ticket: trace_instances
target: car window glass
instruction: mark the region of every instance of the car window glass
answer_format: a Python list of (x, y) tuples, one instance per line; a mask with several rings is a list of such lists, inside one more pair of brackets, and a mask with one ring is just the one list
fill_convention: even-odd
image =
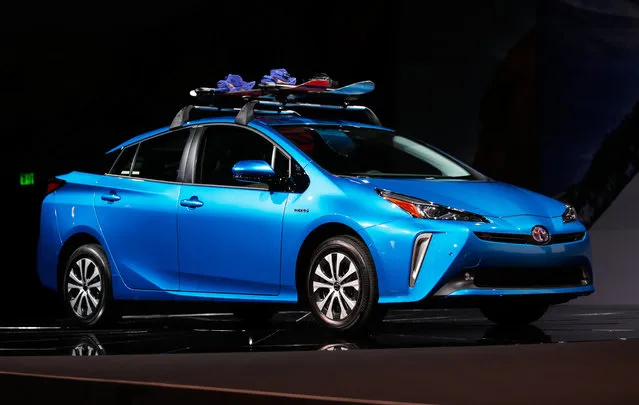
[(185, 146), (189, 135), (189, 130), (184, 130), (173, 132), (152, 138), (141, 143), (132, 169), (131, 176), (147, 179), (166, 181), (177, 181), (178, 173), (183, 152)]
[[(202, 184), (266, 188), (266, 184), (254, 184), (236, 181), (232, 176), (232, 167), (241, 160), (262, 160), (272, 165), (273, 151), (273, 144), (261, 135), (246, 129), (230, 126), (211, 126), (205, 130), (201, 144), (196, 177), (196, 182)], [(288, 168), (288, 161), (284, 164), (281, 157), (276, 158), (276, 165), (279, 171), (280, 166)]]
[(289, 177), (289, 158), (285, 155), (278, 149), (276, 147), (276, 151), (273, 168), (277, 176), (282, 177)]
[(129, 176), (132, 164), (135, 154), (138, 145), (134, 145), (126, 148), (121, 151), (115, 163), (112, 167), (109, 173), (116, 175)]
[(367, 128), (324, 126), (283, 126), (276, 129), (322, 167), (333, 174), (347, 176), (440, 178), (471, 179), (478, 177), (471, 171), (455, 160), (422, 143), (389, 131)]

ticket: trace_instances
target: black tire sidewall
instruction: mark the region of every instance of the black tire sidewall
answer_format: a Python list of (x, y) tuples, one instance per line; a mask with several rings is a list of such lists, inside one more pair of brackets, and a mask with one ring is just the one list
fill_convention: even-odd
[[(65, 266), (63, 278), (61, 286), (65, 310), (76, 322), (84, 326), (95, 326), (104, 323), (110, 318), (112, 303), (112, 298), (111, 275), (109, 264), (103, 249), (99, 245), (93, 244), (84, 245), (75, 250), (73, 254), (69, 257)], [(98, 308), (90, 318), (82, 318), (77, 316), (69, 304), (69, 296), (66, 288), (71, 267), (81, 258), (86, 258), (90, 259), (95, 263), (103, 281), (103, 295)]]
[[(348, 331), (357, 329), (367, 321), (377, 303), (377, 286), (375, 270), (370, 254), (362, 243), (350, 236), (339, 236), (328, 239), (317, 247), (312, 257), (308, 268), (305, 286), (307, 299), (311, 311), (315, 318), (324, 326), (337, 331)], [(360, 282), (360, 293), (356, 307), (344, 321), (337, 321), (331, 320), (321, 313), (317, 307), (312, 289), (312, 280), (315, 268), (326, 255), (334, 252), (338, 252), (346, 255), (358, 267)]]

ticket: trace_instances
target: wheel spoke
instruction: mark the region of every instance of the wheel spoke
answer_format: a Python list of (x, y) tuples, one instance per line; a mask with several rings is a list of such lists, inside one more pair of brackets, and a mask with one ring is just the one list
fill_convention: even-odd
[(89, 316), (93, 311), (89, 302), (88, 296), (89, 295), (85, 292), (83, 296), (83, 300), (85, 305), (85, 311), (84, 315), (87, 316)]
[(91, 293), (90, 290), (87, 290), (86, 294), (87, 298), (87, 303), (89, 303), (93, 305), (88, 305), (88, 307), (93, 313), (93, 309), (96, 308), (99, 302)]
[(321, 288), (328, 289), (332, 289), (333, 287), (333, 285), (331, 284), (323, 283), (315, 281), (313, 283), (313, 292), (315, 292), (319, 289), (323, 289)]
[(320, 301), (317, 302), (317, 305), (320, 311), (322, 311), (326, 305), (327, 301), (334, 295), (334, 290), (331, 289), (329, 293)]
[(343, 277), (341, 277), (338, 281), (346, 280), (349, 277), (357, 272), (356, 268), (352, 262), (351, 262), (348, 270)]
[(353, 288), (357, 291), (359, 291), (359, 287), (360, 283), (358, 279), (355, 279), (355, 280), (345, 283), (341, 285), (342, 288), (346, 288), (348, 287)]
[(332, 280), (336, 280), (336, 273), (333, 261), (334, 255), (335, 254), (331, 254), (324, 258), (326, 259), (323, 259), (327, 261), (329, 266), (330, 274)]
[(339, 272), (340, 268), (340, 266), (345, 257), (345, 255), (341, 253), (335, 253), (334, 255), (336, 258), (335, 268), (334, 273), (334, 277), (336, 280), (340, 280)]
[(82, 290), (82, 287), (78, 285), (76, 285), (72, 283), (68, 283), (67, 286), (67, 292), (74, 290)]
[(91, 275), (86, 281), (87, 285), (88, 284), (92, 282), (94, 278), (99, 277), (99, 272), (96, 265), (92, 262), (89, 264), (92, 266), (92, 270), (94, 270), (90, 273)]
[(326, 316), (330, 319), (333, 319), (333, 309), (335, 301), (337, 297), (337, 294), (333, 294), (335, 293), (331, 294), (331, 298), (327, 308)]
[(101, 291), (102, 284), (101, 281), (98, 281), (94, 283), (87, 286), (88, 289), (90, 289), (94, 288), (98, 290), (99, 291)]
[(79, 279), (77, 277), (74, 273), (72, 269), (69, 273), (69, 278), (74, 281), (77, 285), (82, 285), (82, 281)]
[(318, 264), (317, 268), (316, 266), (315, 274), (327, 282), (331, 284), (335, 281), (335, 280), (328, 277), (323, 271), (320, 264)]
[(350, 311), (347, 311), (344, 304), (342, 300), (342, 292), (341, 289), (339, 294), (335, 294), (338, 300), (338, 301), (340, 308), (339, 319), (341, 320), (347, 317), (348, 316)]
[(82, 258), (80, 262), (81, 278), (82, 282), (86, 282), (87, 261), (87, 259)]
[(81, 305), (81, 299), (84, 295), (84, 291), (81, 291), (70, 301), (70, 305), (72, 309), (77, 315), (81, 316), (80, 303)]
[(355, 307), (356, 303), (356, 301), (350, 298), (344, 293), (343, 289), (339, 291), (339, 293), (340, 297), (345, 301), (348, 306), (348, 309), (351, 310)]

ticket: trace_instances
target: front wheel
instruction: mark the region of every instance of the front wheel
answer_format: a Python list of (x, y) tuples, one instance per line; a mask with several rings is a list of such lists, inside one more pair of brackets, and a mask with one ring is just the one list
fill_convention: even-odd
[(113, 301), (111, 287), (111, 274), (107, 258), (101, 246), (94, 244), (87, 244), (76, 249), (67, 262), (61, 287), (65, 306), (67, 311), (76, 322), (85, 327), (91, 327), (104, 326), (114, 320)]
[(317, 247), (311, 259), (306, 281), (307, 296), (314, 318), (321, 324), (336, 332), (352, 332), (362, 330), (373, 323), (378, 297), (377, 281), (373, 261), (367, 248), (362, 242), (351, 236), (343, 235), (328, 239)]
[(530, 324), (538, 320), (545, 314), (549, 307), (547, 303), (532, 301), (511, 301), (501, 301), (486, 303), (480, 306), (480, 310), (487, 319), (499, 325), (516, 325), (520, 326)]

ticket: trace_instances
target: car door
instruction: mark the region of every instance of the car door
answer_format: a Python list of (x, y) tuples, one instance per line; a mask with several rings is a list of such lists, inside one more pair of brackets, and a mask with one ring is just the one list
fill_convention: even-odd
[(177, 204), (181, 183), (180, 174), (184, 165), (183, 156), (191, 131), (186, 129), (165, 133), (124, 149), (108, 175), (102, 176), (97, 185), (98, 189), (95, 196), (95, 211), (108, 248), (112, 255), (120, 275), (127, 286), (134, 289), (153, 290), (179, 290), (179, 275), (177, 249)]
[(234, 125), (213, 125), (202, 128), (191, 155), (196, 159), (192, 184), (184, 184), (180, 191), (178, 213), (178, 247), (180, 267), (180, 289), (185, 291), (242, 294), (275, 295), (280, 289), (281, 240), (282, 224), (288, 193), (270, 190), (266, 184), (246, 184), (233, 179), (231, 169), (239, 160), (263, 160), (270, 163), (278, 174), (288, 175), (289, 158), (265, 136), (251, 129)]

